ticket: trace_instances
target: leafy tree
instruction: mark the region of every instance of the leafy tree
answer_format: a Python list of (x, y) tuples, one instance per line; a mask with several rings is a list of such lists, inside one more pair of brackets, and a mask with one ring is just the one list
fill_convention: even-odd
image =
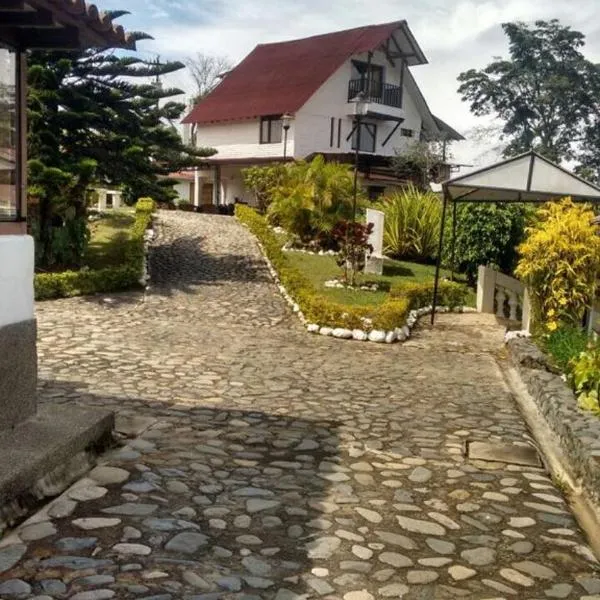
[[(462, 204), (457, 207), (456, 239), (455, 248), (455, 265), (458, 271), (465, 273), (471, 285), (475, 282), (479, 265), (492, 266), (505, 273), (512, 273), (517, 259), (517, 246), (523, 239), (525, 225), (530, 209), (524, 205), (516, 204), (483, 204)], [(444, 261), (447, 265), (451, 266), (451, 222), (445, 237), (446, 243)]]
[(220, 76), (233, 68), (233, 64), (229, 58), (225, 56), (217, 56), (198, 53), (195, 56), (185, 59), (185, 65), (188, 69), (196, 86), (196, 91), (192, 102), (197, 103), (201, 100), (217, 86), (220, 80)]
[[(126, 199), (132, 201), (141, 196), (149, 196), (158, 201), (170, 201), (174, 196), (172, 184), (166, 177), (169, 173), (201, 164), (201, 157), (215, 153), (210, 149), (197, 149), (184, 145), (171, 122), (180, 119), (186, 105), (170, 100), (183, 92), (148, 82), (148, 78), (157, 78), (183, 68), (184, 64), (176, 62), (147, 62), (136, 56), (129, 56), (109, 50), (92, 49), (73, 52), (32, 52), (29, 57), (29, 118), (30, 194), (38, 200), (32, 211), (34, 229), (40, 243), (39, 266), (44, 267), (79, 266), (87, 238), (85, 190), (93, 181), (123, 187)], [(149, 38), (145, 33), (136, 33), (137, 41)], [(115, 19), (126, 13), (119, 11), (111, 14)]]
[(585, 125), (597, 106), (595, 96), (599, 88), (600, 72), (597, 66), (586, 59), (581, 51), (586, 36), (555, 20), (535, 22), (532, 26), (522, 23), (506, 23), (502, 26), (509, 40), (509, 58), (495, 60), (482, 70), (471, 69), (459, 75), (460, 86), (458, 90), (463, 100), (469, 102), (471, 110), (477, 116), (493, 115), (503, 123), (503, 134), (509, 142), (504, 152), (505, 156), (515, 155), (533, 148), (552, 160), (557, 161), (575, 158), (577, 142), (581, 141)]
[(432, 140), (421, 140), (412, 144), (406, 149), (401, 151), (397, 151), (392, 160), (392, 167), (397, 177), (407, 180), (411, 182), (422, 190), (430, 190), (431, 183), (439, 180), (439, 176), (441, 172), (440, 167), (447, 162), (447, 142)]
[(261, 166), (252, 166), (241, 170), (245, 187), (253, 194), (256, 200), (259, 211), (264, 213), (268, 207), (272, 199), (273, 192), (285, 179), (287, 172), (286, 166), (281, 163), (275, 163), (271, 165)]

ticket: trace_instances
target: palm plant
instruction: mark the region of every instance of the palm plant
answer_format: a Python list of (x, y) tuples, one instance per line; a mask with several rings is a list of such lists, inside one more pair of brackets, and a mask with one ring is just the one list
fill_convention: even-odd
[(441, 216), (441, 202), (435, 193), (427, 191), (422, 191), (412, 184), (384, 198), (376, 207), (385, 214), (384, 229), (384, 253), (394, 258), (412, 260), (427, 261), (436, 257), (438, 247)]

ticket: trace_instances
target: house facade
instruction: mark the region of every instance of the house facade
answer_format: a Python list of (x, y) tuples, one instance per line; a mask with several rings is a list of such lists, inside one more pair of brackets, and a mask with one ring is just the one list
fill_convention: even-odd
[(399, 183), (390, 166), (390, 158), (421, 139), (456, 140), (464, 138), (432, 114), (409, 69), (428, 62), (405, 21), (399, 21), (280, 43), (259, 45), (236, 67), (224, 77), (221, 83), (186, 116), (184, 126), (186, 140), (198, 146), (215, 148), (218, 153), (206, 160), (206, 167), (195, 172), (195, 205), (202, 205), (209, 200), (214, 204), (229, 204), (238, 200), (252, 203), (253, 199), (244, 186), (241, 171), (247, 166), (294, 159), (307, 159), (321, 153), (329, 160), (354, 164), (357, 143), (359, 143), (359, 168), (361, 183), (373, 198)]

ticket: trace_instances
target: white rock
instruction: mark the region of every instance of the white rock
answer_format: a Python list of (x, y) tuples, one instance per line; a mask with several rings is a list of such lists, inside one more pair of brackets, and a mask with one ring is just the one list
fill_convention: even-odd
[(397, 335), (395, 331), (390, 331), (388, 332), (387, 332), (385, 340), (386, 343), (390, 344), (396, 341), (397, 339)]
[(406, 336), (402, 328), (397, 328), (395, 329), (396, 337), (397, 341), (403, 342), (406, 338)]
[(367, 341), (368, 339), (368, 335), (365, 331), (358, 329), (354, 329), (352, 332), (352, 337), (354, 340), (361, 341)]
[(386, 333), (385, 331), (377, 330), (373, 330), (369, 333), (368, 337), (369, 341), (380, 343), (384, 343), (386, 340)]
[(352, 331), (347, 329), (341, 328), (335, 328), (332, 333), (333, 337), (334, 337), (342, 339), (351, 339), (353, 335)]
[(402, 328), (402, 331), (405, 337), (405, 339), (410, 337), (411, 332), (409, 327), (406, 325), (405, 324)]
[(299, 304), (295, 303), (293, 305), (293, 312), (298, 313), (300, 310)]
[(319, 334), (324, 336), (328, 336), (332, 335), (333, 331), (333, 329), (329, 327), (321, 327), (319, 331)]
[(317, 324), (309, 324), (307, 327), (308, 332), (313, 333), (318, 333), (320, 329), (320, 326)]

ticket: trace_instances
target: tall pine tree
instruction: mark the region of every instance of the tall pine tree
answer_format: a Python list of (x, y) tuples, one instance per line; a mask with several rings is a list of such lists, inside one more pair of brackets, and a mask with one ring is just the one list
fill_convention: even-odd
[[(30, 196), (36, 199), (31, 211), (33, 232), (38, 242), (38, 265), (44, 268), (79, 265), (87, 243), (86, 190), (94, 182), (122, 187), (129, 202), (146, 195), (158, 201), (173, 200), (172, 182), (163, 178), (170, 173), (202, 164), (202, 158), (214, 154), (213, 149), (198, 149), (184, 144), (172, 123), (180, 120), (186, 106), (171, 99), (184, 93), (176, 88), (164, 88), (153, 81), (185, 67), (181, 62), (150, 62), (121, 51), (92, 49), (78, 52), (32, 52), (29, 56), (29, 168)], [(135, 33), (136, 41), (151, 38), (145, 33)], [(123, 15), (126, 11), (112, 12), (113, 20)]]

